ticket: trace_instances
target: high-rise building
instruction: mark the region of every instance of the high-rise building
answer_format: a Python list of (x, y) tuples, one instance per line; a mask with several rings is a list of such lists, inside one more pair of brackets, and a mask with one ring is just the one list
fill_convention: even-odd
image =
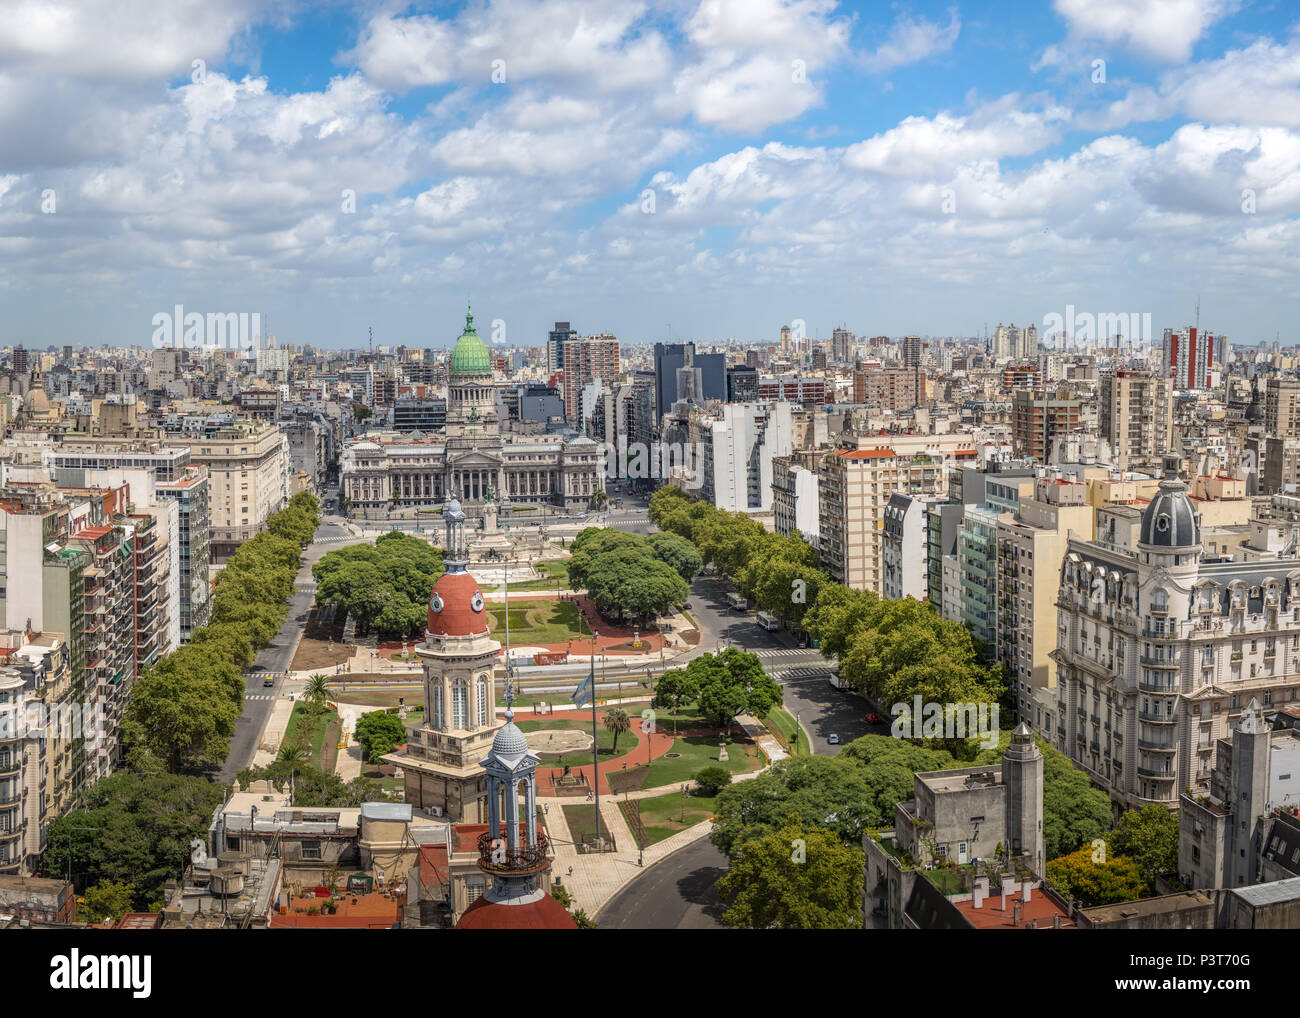
[(179, 601), (179, 620), (180, 642), (188, 642), (194, 630), (207, 625), (211, 614), (209, 569), (211, 530), (208, 475), (204, 466), (189, 467), (185, 475), (169, 482), (157, 482), (158, 497), (176, 500), (179, 512), (177, 562), (180, 594)]
[(1268, 436), (1279, 438), (1300, 438), (1300, 379), (1292, 378), (1271, 377), (1267, 379), (1265, 391), (1265, 431)]
[(564, 357), (563, 350), (565, 343), (571, 339), (576, 340), (579, 335), (577, 331), (572, 329), (570, 323), (566, 322), (555, 322), (554, 327), (549, 333), (546, 346), (547, 370), (553, 374), (564, 370)]
[[(724, 354), (699, 354), (693, 342), (669, 344), (656, 343), (654, 347), (654, 368), (656, 392), (657, 423), (666, 414), (675, 402), (690, 395), (698, 404), (708, 400), (741, 401), (732, 398), (728, 388), (728, 373)], [(692, 367), (687, 375), (680, 374), (689, 359)]]
[(926, 404), (928, 397), (927, 373), (918, 367), (907, 368), (864, 367), (856, 369), (853, 374), (854, 403), (871, 403), (896, 414)]
[(1162, 344), (1162, 373), (1173, 379), (1175, 389), (1207, 389), (1211, 383), (1210, 372), (1225, 362), (1226, 340), (1192, 326), (1177, 330), (1168, 327), (1164, 330)]
[(923, 354), (924, 344), (921, 338), (916, 336), (909, 336), (904, 338), (901, 345), (902, 349), (902, 360), (904, 367), (911, 368), (921, 365)]
[(832, 334), (831, 346), (833, 359), (841, 364), (850, 362), (852, 354), (852, 349), (855, 339), (853, 333), (844, 328), (836, 328)]
[(1015, 391), (1013, 399), (1013, 447), (1016, 456), (1029, 457), (1044, 465), (1053, 462), (1057, 440), (1082, 427), (1082, 401), (1066, 391), (1031, 390), (1024, 389)]
[(1173, 386), (1170, 378), (1147, 371), (1120, 370), (1111, 375), (1103, 375), (1100, 382), (1099, 431), (1102, 438), (1110, 447), (1114, 464), (1122, 469), (1158, 470), (1163, 456), (1172, 448), (1173, 432)]
[(596, 379), (610, 386), (617, 381), (620, 368), (619, 341), (611, 333), (577, 339), (568, 339), (563, 346), (563, 355), (565, 415), (571, 426), (580, 427), (580, 397), (584, 386)]

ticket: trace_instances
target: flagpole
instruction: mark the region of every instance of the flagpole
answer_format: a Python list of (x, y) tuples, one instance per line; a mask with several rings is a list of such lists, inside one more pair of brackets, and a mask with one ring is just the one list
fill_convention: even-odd
[(595, 799), (595, 826), (597, 846), (600, 841), (600, 814), (598, 756), (599, 750), (597, 725), (595, 675), (596, 631), (592, 628), (592, 652), (590, 666), (591, 699), (593, 734), (593, 754), (594, 772), (593, 779)]

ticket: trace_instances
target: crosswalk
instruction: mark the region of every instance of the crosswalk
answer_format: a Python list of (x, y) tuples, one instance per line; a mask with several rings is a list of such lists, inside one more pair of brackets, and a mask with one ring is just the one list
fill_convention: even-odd
[(352, 535), (347, 535), (321, 538), (314, 540), (313, 544), (321, 545), (338, 544), (358, 540)]
[(247, 701), (254, 701), (269, 700), (273, 698), (274, 694), (260, 694), (246, 693), (244, 699)]
[(785, 658), (794, 657), (805, 657), (818, 653), (815, 650), (795, 648), (781, 648), (779, 649), (760, 649), (753, 652), (760, 657), (781, 657)]
[(827, 677), (830, 673), (828, 668), (822, 667), (809, 666), (807, 667), (798, 667), (783, 669), (777, 673), (778, 677), (787, 678)]

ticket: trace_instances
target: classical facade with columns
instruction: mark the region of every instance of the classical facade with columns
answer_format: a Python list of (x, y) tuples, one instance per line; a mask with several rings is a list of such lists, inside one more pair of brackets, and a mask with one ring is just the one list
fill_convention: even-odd
[(438, 435), (388, 432), (372, 433), (346, 447), (341, 454), (341, 487), (354, 512), (372, 517), (394, 509), (436, 507), (454, 493), (468, 505), (505, 498), (522, 502), (543, 502), (572, 511), (589, 510), (594, 494), (601, 489), (604, 466), (598, 445), (587, 437), (544, 436), (509, 442), (501, 434), (494, 388), (491, 354), (475, 330), (472, 313), (467, 313), (465, 329), (454, 347), (449, 363), (448, 406), (445, 433)]

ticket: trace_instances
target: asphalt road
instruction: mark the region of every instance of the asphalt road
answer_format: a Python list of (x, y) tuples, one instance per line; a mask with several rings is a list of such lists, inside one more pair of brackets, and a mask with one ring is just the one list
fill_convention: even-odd
[(609, 901), (595, 919), (601, 929), (724, 929), (720, 919), (721, 908), (713, 885), (727, 870), (727, 858), (706, 838), (672, 854), (635, 879)]
[[(270, 644), (258, 653), (252, 668), (245, 673), (244, 709), (237, 721), (228, 758), (214, 777), (219, 782), (231, 782), (239, 770), (251, 765), (263, 729), (283, 681), (279, 676), (288, 670), (298, 638), (305, 626), (314, 598), (315, 585), (311, 575), (311, 566), (349, 534), (337, 517), (326, 517), (317, 529), (313, 542), (305, 551), (285, 620)], [(268, 673), (276, 678), (272, 687), (264, 687), (263, 682)]]

